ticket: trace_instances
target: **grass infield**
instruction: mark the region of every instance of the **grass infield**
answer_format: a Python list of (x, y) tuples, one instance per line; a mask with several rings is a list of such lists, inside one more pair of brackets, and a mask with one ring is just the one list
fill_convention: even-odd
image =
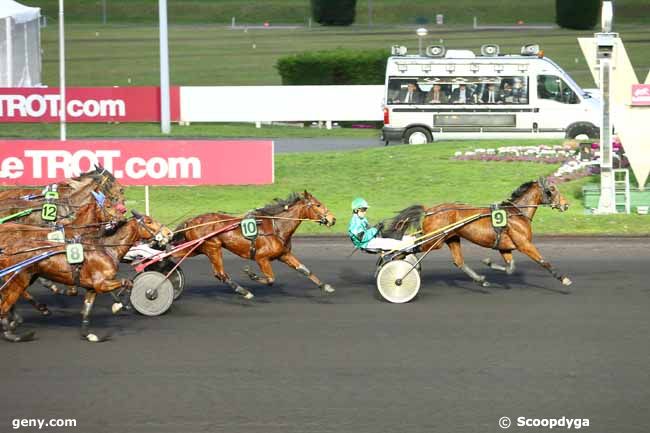
[[(342, 152), (284, 154), (276, 155), (276, 183), (267, 186), (173, 187), (154, 187), (150, 188), (152, 216), (172, 226), (186, 217), (218, 210), (241, 213), (263, 205), (277, 197), (284, 199), (290, 192), (308, 190), (324, 203), (336, 216), (339, 222), (332, 228), (328, 229), (313, 223), (302, 223), (299, 234), (344, 234), (351, 214), (350, 203), (354, 197), (363, 196), (370, 204), (369, 218), (372, 223), (393, 216), (395, 212), (413, 204), (431, 205), (444, 202), (461, 202), (479, 205), (487, 205), (508, 198), (511, 192), (523, 182), (551, 174), (558, 166), (538, 163), (462, 161), (451, 160), (454, 151), (472, 148), (476, 143), (460, 142), (443, 142), (432, 145), (414, 146), (394, 146)], [(648, 234), (650, 217), (635, 215), (594, 216), (585, 215), (581, 200), (581, 186), (595, 178), (587, 178), (559, 185), (560, 189), (573, 206), (565, 213), (541, 207), (535, 217), (533, 226), (536, 234)], [(144, 192), (142, 187), (132, 187), (127, 190), (128, 208), (144, 209)], [(483, 147), (497, 147), (503, 142), (480, 142)], [(520, 141), (516, 144), (541, 144), (541, 141)], [(545, 140), (544, 144), (557, 144), (561, 141)]]

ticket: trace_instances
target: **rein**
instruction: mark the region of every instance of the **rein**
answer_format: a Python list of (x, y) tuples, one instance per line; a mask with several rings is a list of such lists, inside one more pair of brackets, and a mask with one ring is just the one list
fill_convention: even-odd
[[(236, 218), (233, 218), (218, 220), (191, 226), (181, 229), (173, 231), (173, 233), (179, 233), (190, 230), (194, 228), (220, 223), (226, 222), (241, 221), (244, 217), (240, 217)], [(254, 216), (255, 219), (288, 220), (297, 221), (307, 221), (320, 222), (320, 219), (298, 218), (287, 217), (269, 216)]]

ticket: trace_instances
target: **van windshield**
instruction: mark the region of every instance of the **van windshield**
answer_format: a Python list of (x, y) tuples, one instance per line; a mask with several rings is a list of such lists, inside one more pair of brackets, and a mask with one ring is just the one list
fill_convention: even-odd
[(528, 83), (528, 78), (524, 76), (474, 77), (463, 76), (428, 77), (389, 77), (386, 98), (387, 104), (416, 104), (420, 105), (439, 104), (527, 104), (529, 100)]

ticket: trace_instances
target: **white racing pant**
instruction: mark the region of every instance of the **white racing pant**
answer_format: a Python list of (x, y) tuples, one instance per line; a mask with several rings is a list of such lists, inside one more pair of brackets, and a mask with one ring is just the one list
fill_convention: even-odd
[(410, 236), (406, 235), (401, 240), (390, 238), (374, 237), (363, 249), (376, 250), (381, 250), (385, 251), (405, 249), (413, 245), (415, 238), (414, 236)]
[(154, 249), (148, 245), (143, 243), (144, 244), (139, 244), (132, 247), (129, 250), (123, 258), (123, 261), (129, 262), (130, 261), (145, 259), (149, 258), (157, 254), (161, 253), (161, 250)]

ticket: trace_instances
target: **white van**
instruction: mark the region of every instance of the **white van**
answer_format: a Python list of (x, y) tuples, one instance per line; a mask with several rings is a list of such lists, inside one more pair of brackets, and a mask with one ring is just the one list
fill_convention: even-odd
[(385, 86), (383, 141), (387, 144), (391, 141), (418, 144), (447, 139), (561, 138), (598, 138), (602, 106), (600, 95), (581, 89), (569, 75), (550, 59), (546, 58), (536, 45), (524, 45), (521, 55), (500, 55), (497, 45), (483, 45), (480, 57), (468, 50), (446, 50), (441, 46), (427, 46), (427, 55), (406, 55), (405, 47), (393, 47), (392, 56), (388, 58)]

